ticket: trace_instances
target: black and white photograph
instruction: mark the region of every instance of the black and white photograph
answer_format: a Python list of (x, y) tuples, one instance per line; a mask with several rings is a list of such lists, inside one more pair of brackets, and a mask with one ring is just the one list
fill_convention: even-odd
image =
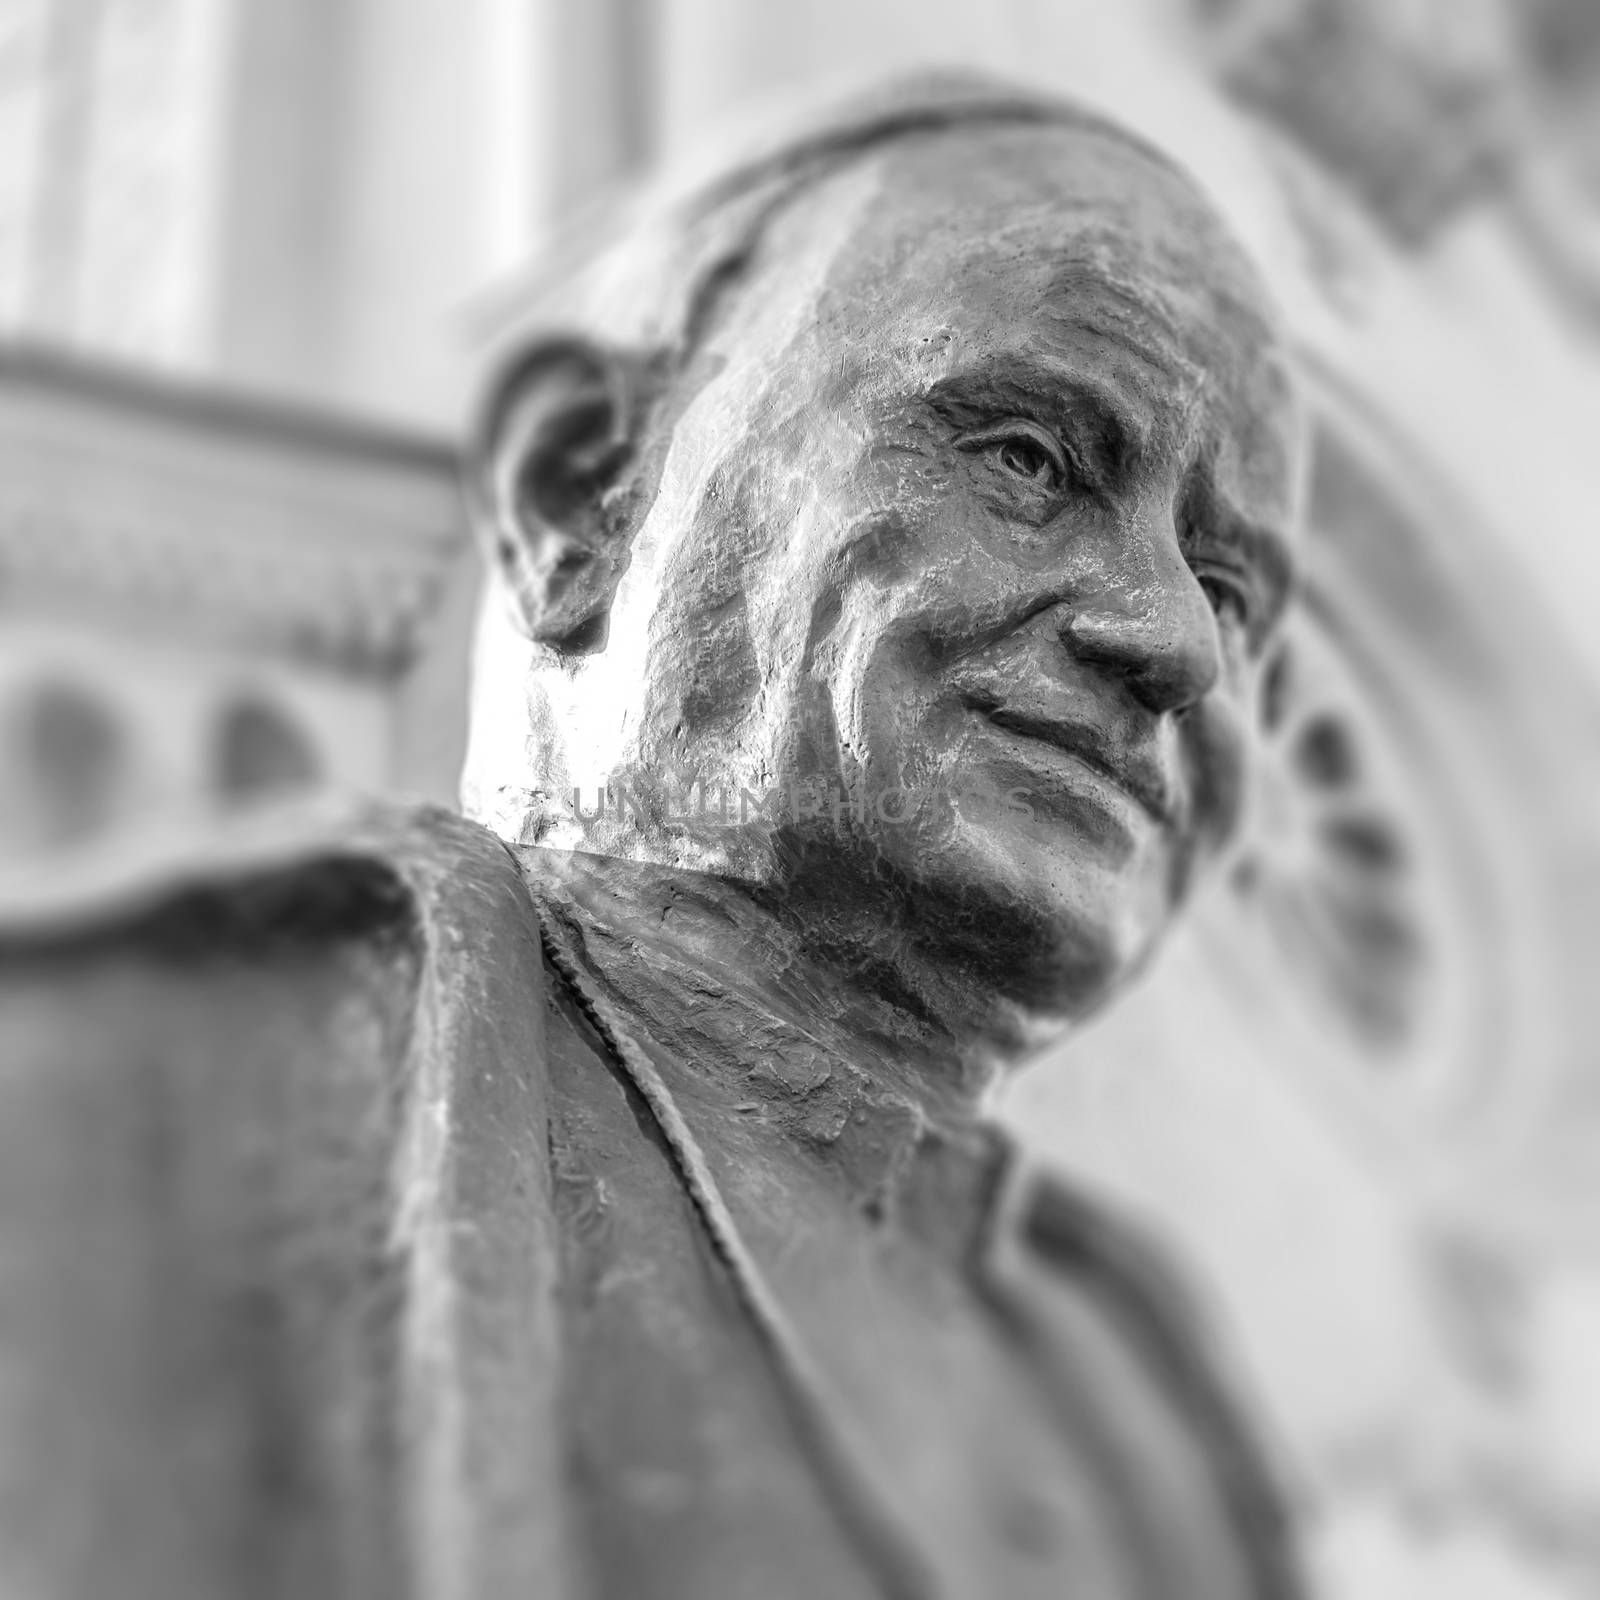
[(0, 1600), (1600, 1600), (1600, 0), (0, 0)]

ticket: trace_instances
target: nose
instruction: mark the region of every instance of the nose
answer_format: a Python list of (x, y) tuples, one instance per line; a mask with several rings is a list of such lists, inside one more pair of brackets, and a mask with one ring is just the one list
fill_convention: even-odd
[(1073, 658), (1121, 678), (1140, 704), (1155, 713), (1180, 712), (1195, 704), (1215, 686), (1222, 669), (1221, 647), (1215, 617), (1203, 589), (1176, 549), (1153, 563), (1158, 570), (1110, 576), (1094, 595), (1063, 607), (1062, 638)]

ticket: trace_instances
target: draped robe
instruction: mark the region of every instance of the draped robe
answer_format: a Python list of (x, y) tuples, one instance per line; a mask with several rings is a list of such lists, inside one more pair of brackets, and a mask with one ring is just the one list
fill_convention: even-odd
[(737, 933), (745, 967), (704, 955), (698, 930), (718, 905), (690, 876), (508, 847), (446, 813), (375, 811), (314, 838), (177, 873), (143, 891), (0, 928), (0, 1276), (0, 1382), (13, 1403), (0, 1483), (6, 1592), (218, 1597), (239, 1595), (640, 1597), (1056, 1596), (1192, 1600), (1297, 1594), (1283, 1499), (1197, 1317), (1150, 1246), (977, 1120), (938, 1121), (872, 1082), (835, 1031), (764, 990), (762, 930)]

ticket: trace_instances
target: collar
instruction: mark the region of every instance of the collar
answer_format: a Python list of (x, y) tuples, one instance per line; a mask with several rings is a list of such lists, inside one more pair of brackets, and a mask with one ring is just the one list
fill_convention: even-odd
[(515, 852), (545, 932), (547, 954), (582, 1009), (603, 1018), (602, 1035), (664, 1124), (676, 1118), (696, 1148), (725, 1153), (744, 1169), (782, 1168), (790, 1179), (833, 1192), (872, 1223), (896, 1223), (942, 1253), (967, 1254), (983, 1246), (1014, 1150), (999, 1129), (975, 1116), (929, 1105), (900, 1046), (916, 1047), (904, 1020), (843, 983), (829, 983), (804, 956), (793, 933), (716, 877), (614, 858), (521, 846)]

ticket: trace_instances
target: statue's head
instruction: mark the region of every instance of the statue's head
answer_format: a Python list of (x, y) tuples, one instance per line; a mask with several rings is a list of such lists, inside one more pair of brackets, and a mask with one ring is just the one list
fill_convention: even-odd
[(1257, 274), (1189, 177), (1133, 138), (1061, 103), (973, 87), (925, 90), (812, 135), (652, 212), (545, 292), (546, 333), (519, 344), (484, 409), (477, 489), (496, 574), (484, 625), (468, 807), (512, 838), (702, 868), (742, 882), (818, 930), (918, 944), (1032, 1011), (1081, 1015), (1138, 965), (1238, 823), (1258, 674), (1287, 597), (1300, 433), (1280, 332)]

